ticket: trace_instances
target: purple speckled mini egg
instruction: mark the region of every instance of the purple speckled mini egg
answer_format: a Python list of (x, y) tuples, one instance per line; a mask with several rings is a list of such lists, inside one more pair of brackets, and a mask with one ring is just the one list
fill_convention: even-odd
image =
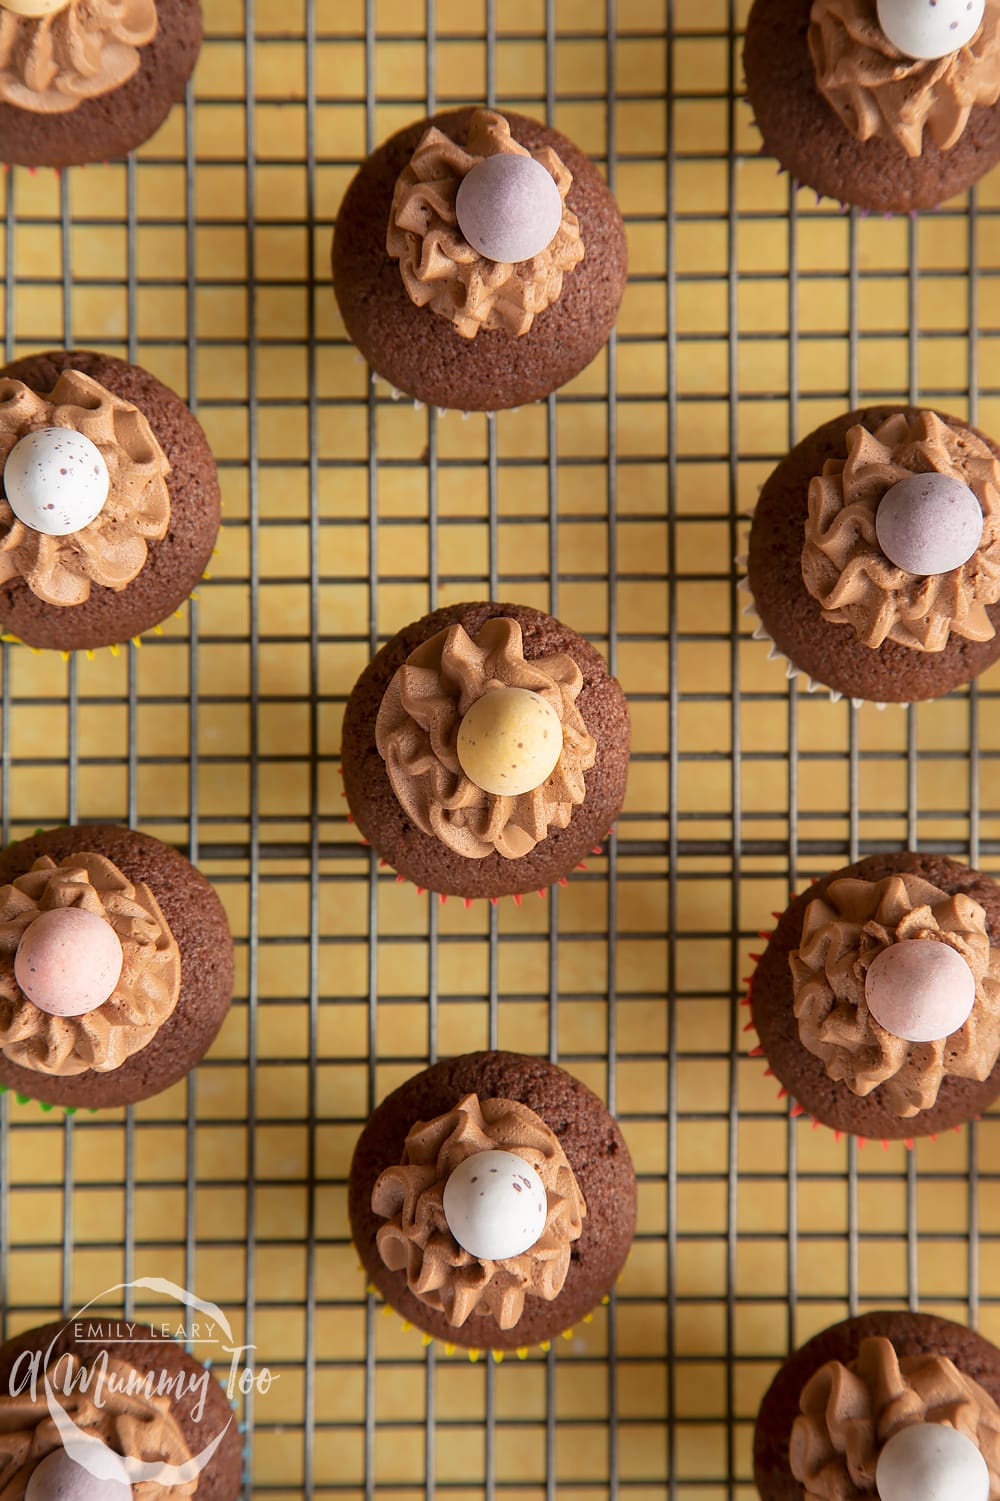
[[(74, 1460), (64, 1448), (58, 1448), (45, 1457), (30, 1474), (24, 1493), (24, 1501), (130, 1501), (133, 1493), (126, 1468), (120, 1456), (105, 1446), (105, 1454), (100, 1456), (104, 1473), (96, 1477)], [(93, 1457), (93, 1447), (88, 1445), (89, 1451)]]
[(970, 488), (952, 477), (937, 473), (907, 475), (884, 494), (876, 514), (876, 534), (880, 548), (895, 565), (918, 577), (945, 573), (963, 565), (975, 552), (982, 538), (983, 515), (979, 500)]
[(966, 45), (975, 36), (983, 21), (985, 7), (984, 0), (878, 0), (877, 6), (879, 25), (892, 44), (906, 56), (916, 59), (940, 58)]
[(487, 1150), (468, 1157), (450, 1174), (444, 1187), (443, 1206), (448, 1225), (457, 1242), (472, 1255), (484, 1260), (502, 1260), (520, 1255), (536, 1243), (544, 1229), (547, 1213), (546, 1191), (535, 1168), (517, 1154), (501, 1150)]
[(97, 517), (108, 498), (109, 476), (103, 455), (91, 440), (69, 428), (56, 427), (36, 430), (23, 436), (10, 451), (3, 472), (3, 491), (15, 515), (30, 529), (50, 536), (63, 536), (80, 531)]
[(544, 166), (532, 158), (506, 153), (498, 153), (484, 159), (469, 171), (460, 184), (456, 198), (456, 215), (463, 237), (483, 256), (495, 262), (516, 263), (530, 259), (546, 248), (558, 232), (562, 219), (562, 201), (554, 179)]

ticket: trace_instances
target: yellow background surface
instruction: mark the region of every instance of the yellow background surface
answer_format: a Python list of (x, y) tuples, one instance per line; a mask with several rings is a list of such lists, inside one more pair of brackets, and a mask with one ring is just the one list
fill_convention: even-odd
[[(793, 440), (860, 399), (920, 397), (1000, 433), (1000, 177), (920, 221), (868, 219), (796, 192), (764, 157), (741, 92), (739, 14), (719, 0), (369, 0), (206, 0), (207, 38), (190, 99), (129, 165), (9, 175), (0, 227), (0, 295), (8, 355), (65, 344), (102, 347), (147, 366), (196, 405), (221, 466), (226, 518), (210, 580), (162, 634), (89, 661), (2, 647), (3, 836), (68, 820), (126, 819), (186, 849), (217, 884), (237, 938), (237, 1002), (195, 1078), (132, 1110), (71, 1119), (2, 1099), (0, 1289), (8, 1334), (69, 1310), (118, 1281), (165, 1276), (220, 1304), (278, 1381), (244, 1413), (254, 1497), (406, 1498), (417, 1494), (661, 1498), (671, 1476), (677, 1501), (751, 1497), (751, 1428), (761, 1394), (786, 1349), (850, 1310), (911, 1301), (1000, 1335), (1000, 1227), (996, 1118), (935, 1143), (864, 1149), (789, 1119), (743, 1036), (736, 998), (772, 912), (806, 879), (867, 850), (917, 843), (1000, 869), (1000, 676), (919, 711), (859, 709), (805, 694), (750, 636), (733, 565), (760, 482)], [(370, 385), (338, 317), (328, 273), (332, 219), (358, 159), (427, 106), (486, 99), (552, 119), (608, 169), (628, 224), (631, 277), (612, 349), (551, 402), (490, 420), (418, 411)], [(608, 651), (633, 704), (634, 755), (627, 807), (611, 846), (550, 899), (488, 907), (436, 906), (379, 870), (347, 822), (337, 770), (344, 699), (376, 643), (433, 605), (493, 593), (553, 610)], [(639, 1239), (611, 1304), (551, 1352), (496, 1365), (446, 1356), (367, 1300), (346, 1225), (346, 1175), (359, 1126), (381, 1094), (437, 1056), (489, 1045), (553, 1054), (613, 1103), (640, 1172)]]

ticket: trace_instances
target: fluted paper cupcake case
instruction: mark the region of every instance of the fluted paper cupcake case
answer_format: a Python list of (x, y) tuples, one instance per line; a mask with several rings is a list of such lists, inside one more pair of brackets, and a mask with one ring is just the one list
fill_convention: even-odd
[[(419, 1331), (423, 1348), (434, 1347), (448, 1357), (462, 1353), (469, 1362), (474, 1364), (482, 1360), (492, 1360), (493, 1364), (500, 1366), (508, 1356), (524, 1362), (534, 1350), (546, 1356), (552, 1350), (558, 1350), (558, 1340), (569, 1341), (574, 1337), (577, 1325), (564, 1330), (552, 1338), (541, 1341), (536, 1344), (519, 1346), (512, 1350), (462, 1346), (450, 1341), (443, 1341), (425, 1331), (420, 1331), (412, 1321), (403, 1318), (388, 1300), (381, 1298), (380, 1314), (384, 1317), (394, 1317), (399, 1320), (404, 1333)], [(381, 1296), (373, 1283), (367, 1281), (365, 1289), (368, 1296), (377, 1298)], [(596, 1310), (591, 1310), (580, 1319), (579, 1324), (590, 1325), (593, 1321)], [(607, 1307), (610, 1302), (610, 1294), (604, 1294), (597, 1307)], [(364, 1273), (359, 1263), (358, 1272)], [(622, 1272), (616, 1282), (621, 1280)]]
[[(742, 616), (755, 618), (757, 623), (751, 634), (753, 640), (769, 642), (768, 660), (779, 660), (785, 662), (785, 676), (790, 681), (803, 677), (808, 693), (825, 692), (833, 704), (844, 700), (847, 696), (812, 677), (802, 669), (778, 647), (761, 620), (749, 582), (747, 572), (748, 554), (740, 554), (733, 560), (739, 572), (738, 588), (749, 597), (741, 612)], [(852, 696), (848, 700), (853, 708), (858, 709), (868, 702), (881, 711), (889, 707), (889, 703)], [(908, 701), (893, 701), (894, 706), (904, 709), (914, 706)]]

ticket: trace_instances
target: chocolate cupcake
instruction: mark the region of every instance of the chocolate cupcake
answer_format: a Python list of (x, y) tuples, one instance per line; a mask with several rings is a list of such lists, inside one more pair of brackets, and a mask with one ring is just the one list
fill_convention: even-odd
[(922, 1496), (939, 1501), (988, 1501), (1000, 1491), (1000, 1350), (970, 1329), (933, 1315), (899, 1311), (876, 1311), (835, 1324), (813, 1337), (783, 1364), (761, 1403), (754, 1437), (754, 1476), (762, 1501), (841, 1501), (845, 1498), (877, 1497), (881, 1501), (913, 1501)]
[(746, 30), (744, 62), (749, 99), (767, 151), (799, 182), (844, 203), (886, 213), (931, 209), (976, 183), (1000, 158), (1000, 2), (991, 0), (825, 0), (754, 0)]
[(209, 1049), (229, 1009), (233, 980), (233, 948), (226, 915), (212, 887), (186, 859), (161, 841), (119, 826), (83, 825), (46, 831), (0, 850), (0, 1087), (51, 1106), (99, 1108), (134, 1103), (161, 1092), (185, 1076)]
[(544, 1344), (582, 1320), (604, 1299), (622, 1270), (635, 1231), (636, 1181), (631, 1158), (616, 1121), (588, 1088), (551, 1062), (514, 1053), (494, 1051), (473, 1053), (437, 1063), (395, 1090), (374, 1112), (355, 1149), (349, 1184), (349, 1208), (353, 1237), (370, 1282), (406, 1320), (447, 1344), (500, 1351)]
[(333, 247), (334, 289), (347, 331), (372, 368), (398, 391), (437, 408), (490, 411), (538, 401), (577, 375), (607, 342), (626, 284), (626, 247), (623, 223), (613, 196), (589, 159), (564, 136), (527, 116), (464, 108), (425, 119), (395, 134), (364, 163), (349, 187), (338, 215)]
[(772, 654), (787, 657), (790, 677), (799, 671), (836, 698), (907, 703), (935, 698), (971, 680), (1000, 656), (1000, 451), (991, 439), (956, 418), (913, 407), (874, 406), (829, 421), (796, 445), (765, 482), (752, 520), (745, 585), (752, 597), (748, 612), (760, 616), (755, 636), (772, 641)]
[(796, 1114), (805, 1113), (835, 1130), (863, 1137), (911, 1141), (974, 1120), (1000, 1093), (1000, 888), (990, 879), (947, 858), (908, 852), (873, 856), (831, 874), (794, 899), (780, 918), (752, 977), (748, 1001), (759, 1042), (753, 1053), (766, 1059)]
[(144, 1325), (88, 1316), (63, 1324), (58, 1322), (24, 1332), (0, 1346), (0, 1493), (14, 1501), (122, 1501), (165, 1501), (197, 1494), (198, 1501), (235, 1501), (242, 1485), (242, 1441), (224, 1389), (204, 1365), (186, 1353), (180, 1344)]
[(176, 102), (182, 101), (202, 43), (202, 12), (199, 0), (0, 0), (0, 162), (58, 168), (119, 158), (152, 137)]
[(356, 826), (389, 866), (421, 888), (466, 898), (516, 896), (563, 881), (609, 832), (625, 800), (631, 728), (624, 694), (597, 651), (567, 626), (527, 606), (470, 602), (443, 608), (404, 628), (385, 645), (359, 679), (346, 706), (341, 760), (346, 794)]
[(0, 629), (32, 647), (89, 650), (128, 641), (172, 615), (200, 581), (214, 547), (220, 525), (220, 495), (214, 458), (198, 421), (181, 399), (146, 371), (104, 354), (84, 351), (61, 351), (27, 357), (0, 370)]

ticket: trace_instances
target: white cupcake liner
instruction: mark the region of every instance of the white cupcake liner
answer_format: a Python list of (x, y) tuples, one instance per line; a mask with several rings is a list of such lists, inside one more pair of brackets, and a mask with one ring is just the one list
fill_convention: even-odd
[[(741, 612), (743, 616), (755, 617), (757, 623), (752, 633), (752, 639), (769, 642), (768, 659), (784, 661), (786, 677), (789, 681), (802, 677), (809, 693), (826, 692), (831, 702), (837, 703), (847, 696), (814, 678), (800, 668), (778, 647), (762, 622), (749, 582), (747, 571), (747, 554), (740, 554), (733, 560), (740, 573), (737, 587), (749, 597)], [(857, 709), (867, 703), (882, 711), (889, 707), (890, 703), (851, 696), (849, 700), (852, 707)], [(905, 709), (911, 706), (907, 701), (891, 701), (894, 706)]]
[[(381, 385), (387, 387), (391, 398), (394, 402), (408, 402), (412, 404), (413, 409), (418, 411), (427, 409), (426, 403), (402, 391), (372, 368), (370, 374), (370, 382), (373, 387)], [(497, 415), (497, 410), (483, 411), (472, 411), (459, 408), (436, 406), (432, 408), (440, 419), (457, 412), (465, 422), (472, 416), (481, 416), (488, 417)], [(367, 363), (362, 355), (356, 351), (355, 362), (363, 364)], [(520, 410), (520, 406), (501, 410), (515, 412)]]

